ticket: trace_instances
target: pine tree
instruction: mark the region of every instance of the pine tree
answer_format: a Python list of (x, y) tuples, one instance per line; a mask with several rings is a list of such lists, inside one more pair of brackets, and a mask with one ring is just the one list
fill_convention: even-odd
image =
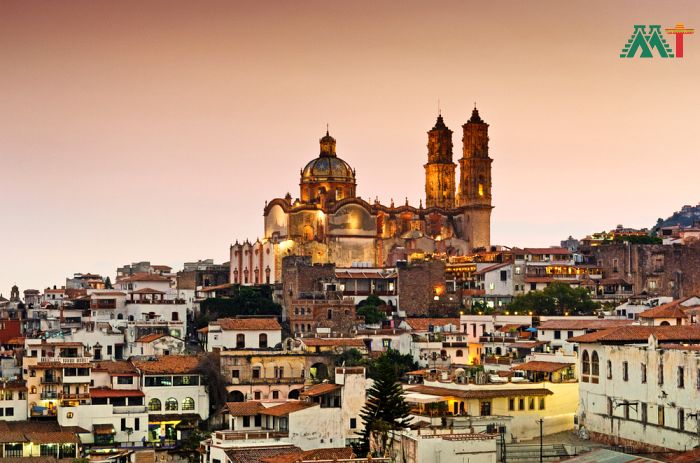
[(368, 392), (367, 402), (360, 415), (364, 425), (364, 430), (362, 436), (362, 441), (359, 452), (366, 455), (370, 449), (370, 440), (375, 439), (377, 448), (375, 453), (382, 456), (386, 450), (389, 438), (389, 434), (407, 427), (410, 421), (409, 415), (410, 405), (404, 401), (404, 393), (394, 368), (387, 362), (381, 362), (373, 387)]
[(105, 280), (105, 289), (113, 289), (113, 288), (110, 277), (108, 275)]

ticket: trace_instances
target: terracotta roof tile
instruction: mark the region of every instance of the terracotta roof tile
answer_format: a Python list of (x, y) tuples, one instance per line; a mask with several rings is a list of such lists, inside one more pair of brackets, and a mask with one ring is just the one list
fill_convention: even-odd
[(132, 362), (136, 368), (145, 374), (171, 373), (175, 374), (196, 373), (201, 357), (197, 356), (175, 355), (169, 355), (167, 356), (160, 356), (153, 360), (136, 360)]
[(158, 290), (150, 288), (142, 288), (140, 289), (135, 291), (131, 291), (131, 294), (165, 294), (165, 292)]
[(163, 334), (165, 333), (152, 333), (143, 336), (137, 339), (136, 342), (141, 343), (149, 343), (159, 339), (167, 335)]
[(527, 254), (538, 255), (542, 254), (545, 255), (549, 254), (560, 255), (567, 255), (573, 253), (569, 249), (560, 247), (553, 247), (551, 248), (524, 248), (523, 251)]
[(285, 445), (283, 446), (251, 448), (253, 447), (238, 449), (225, 450), (226, 455), (231, 462), (232, 463), (261, 463), (263, 458), (272, 457), (279, 455), (287, 454), (295, 452), (302, 452), (301, 448), (291, 445)]
[(328, 462), (342, 460), (348, 460), (354, 458), (354, 454), (351, 448), (347, 447), (342, 448), (322, 448), (305, 451), (298, 451), (271, 457), (265, 457), (260, 460), (261, 463), (291, 463), (313, 461), (319, 460)]
[(327, 394), (339, 390), (343, 387), (341, 385), (330, 383), (319, 383), (311, 386), (299, 395), (309, 397), (315, 397)]
[(307, 347), (326, 347), (330, 346), (349, 347), (365, 347), (365, 343), (362, 339), (352, 338), (299, 338)]
[(539, 330), (598, 330), (607, 329), (620, 326), (630, 325), (634, 322), (631, 320), (595, 319), (582, 319), (575, 317), (571, 317), (563, 319), (557, 319), (544, 321), (536, 328)]
[(499, 385), (495, 385), (489, 389), (466, 390), (460, 389), (453, 389), (429, 386), (420, 385), (407, 388), (407, 392), (414, 392), (445, 397), (455, 397), (469, 399), (480, 399), (501, 397), (522, 396), (540, 396), (554, 394), (549, 389), (541, 388), (516, 389), (510, 388), (503, 388)]
[(116, 361), (101, 361), (93, 363), (93, 371), (105, 371), (112, 375), (132, 375), (137, 376), (138, 374), (133, 364), (127, 361)]
[(435, 326), (443, 327), (449, 325), (453, 325), (458, 328), (460, 327), (460, 318), (408, 318), (404, 321), (415, 331), (428, 331), (430, 325)]
[(276, 318), (222, 318), (210, 323), (213, 325), (220, 325), (222, 330), (249, 331), (276, 330), (281, 330), (281, 326), (278, 322)]
[(229, 414), (233, 416), (251, 416), (258, 415), (264, 408), (259, 401), (249, 401), (247, 402), (227, 402), (226, 404)]
[(588, 343), (619, 343), (646, 342), (650, 335), (654, 334), (659, 341), (684, 342), (700, 342), (700, 326), (654, 326), (630, 325), (590, 333), (568, 339), (569, 342)]
[(660, 318), (685, 318), (686, 314), (683, 307), (680, 304), (681, 301), (676, 300), (644, 311), (639, 313), (639, 317), (651, 319)]
[(117, 280), (117, 283), (134, 282), (152, 281), (159, 282), (165, 282), (170, 281), (170, 279), (161, 275), (142, 272), (139, 272), (123, 278)]
[(276, 417), (287, 415), (291, 413), (306, 409), (312, 407), (319, 405), (317, 404), (306, 402), (295, 401), (291, 401), (283, 404), (264, 409), (263, 409), (260, 414), (272, 416), (278, 416)]

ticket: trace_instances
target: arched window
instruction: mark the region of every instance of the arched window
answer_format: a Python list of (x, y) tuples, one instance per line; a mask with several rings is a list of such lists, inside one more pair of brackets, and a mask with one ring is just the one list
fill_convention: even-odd
[(239, 333), (236, 337), (236, 348), (245, 348), (245, 336), (243, 333)]
[(189, 397), (186, 398), (182, 400), (182, 410), (185, 411), (190, 411), (195, 409), (195, 403), (193, 399)]
[(599, 359), (598, 355), (596, 351), (593, 351), (591, 358), (591, 375), (596, 377), (599, 376)]
[(457, 350), (456, 353), (456, 357), (463, 357), (463, 351), (461, 350)]
[(161, 411), (162, 407), (161, 402), (160, 400), (156, 398), (152, 398), (148, 403), (148, 407), (149, 411)]
[(118, 320), (122, 320), (123, 319), (123, 315), (124, 314), (121, 313), (117, 314), (117, 318)]
[(590, 358), (588, 353), (587, 350), (584, 350), (582, 356), (582, 374), (586, 375), (590, 374)]
[(178, 403), (176, 399), (171, 397), (166, 400), (165, 405), (165, 410), (168, 411), (177, 411), (178, 409)]
[(268, 347), (268, 343), (267, 334), (265, 333), (261, 333), (259, 336), (259, 347), (262, 348), (266, 348)]

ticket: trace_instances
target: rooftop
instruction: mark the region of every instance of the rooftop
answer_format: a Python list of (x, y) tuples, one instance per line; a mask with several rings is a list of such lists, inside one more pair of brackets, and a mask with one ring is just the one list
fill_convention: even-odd
[(165, 373), (176, 374), (197, 373), (199, 364), (201, 357), (197, 356), (177, 355), (158, 356), (153, 360), (136, 360), (132, 362), (136, 368), (145, 374), (154, 374)]
[(652, 326), (630, 325), (598, 331), (580, 336), (569, 338), (568, 342), (613, 344), (620, 343), (646, 342), (652, 334), (660, 341), (683, 342), (700, 342), (700, 326)]
[(276, 318), (264, 318), (224, 318), (211, 322), (211, 325), (219, 325), (222, 330), (233, 331), (258, 331), (281, 330), (281, 326), (278, 322)]

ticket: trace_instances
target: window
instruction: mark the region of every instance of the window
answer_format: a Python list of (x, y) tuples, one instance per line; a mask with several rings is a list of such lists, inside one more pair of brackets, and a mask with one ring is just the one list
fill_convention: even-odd
[(10, 407), (6, 407), (8, 408), (5, 408), (5, 416), (14, 416), (14, 408)]
[(665, 425), (665, 411), (663, 406), (658, 406), (657, 417), (657, 423), (660, 427)]
[(678, 388), (684, 388), (684, 367), (679, 366), (677, 369), (677, 384)]
[(239, 333), (236, 337), (236, 348), (245, 348), (245, 336), (243, 333)]
[[(582, 375), (589, 375), (590, 373), (590, 358), (587, 350), (584, 350), (582, 356)], [(584, 378), (583, 381), (587, 381), (587, 378)]]
[(260, 400), (261, 398), (261, 392), (259, 391), (255, 391), (254, 394), (254, 400)]
[(279, 391), (275, 391), (277, 390), (273, 391), (272, 392), (272, 399), (279, 399)]
[(525, 403), (524, 398), (519, 398), (518, 401), (518, 409), (520, 410), (524, 410), (525, 408)]
[(117, 384), (133, 384), (133, 377), (131, 376), (118, 376), (117, 379)]
[(259, 347), (262, 348), (266, 348), (268, 347), (268, 343), (267, 334), (265, 333), (261, 333), (259, 336)]
[(611, 398), (608, 398), (607, 401), (607, 414), (612, 417), (613, 415), (614, 410), (613, 401)]
[(261, 376), (261, 371), (260, 367), (256, 367), (252, 369), (252, 378), (255, 379), (259, 379)]
[(504, 282), (507, 281), (507, 271), (505, 270), (501, 270), (500, 273), (500, 281)]
[(640, 367), (641, 377), (641, 383), (643, 383), (643, 384), (647, 382), (647, 374), (646, 365), (645, 363), (641, 363)]
[(534, 397), (530, 397), (528, 400), (528, 409), (531, 410), (535, 410), (535, 399)]
[(185, 411), (190, 411), (195, 409), (195, 403), (193, 399), (189, 397), (186, 398), (182, 400), (182, 410)]
[(659, 364), (658, 371), (657, 376), (658, 374), (658, 383), (659, 385), (663, 385), (664, 383), (664, 369), (663, 362), (660, 362)]
[(641, 421), (646, 424), (648, 419), (647, 416), (647, 405), (646, 403), (642, 403), (641, 406)]
[(236, 379), (240, 378), (240, 371), (237, 369), (232, 369), (231, 372), (231, 377)]
[(608, 360), (606, 364), (607, 366), (607, 379), (612, 379), (612, 364), (610, 360)]
[(257, 427), (261, 427), (262, 425), (262, 416), (260, 415), (255, 415), (254, 420), (254, 425)]
[(390, 349), (391, 347), (391, 339), (385, 338), (383, 339), (382, 340), (382, 345), (384, 349)]
[(139, 429), (140, 431), (140, 418), (135, 418), (134, 421), (134, 430), (138, 431)]
[(355, 418), (351, 418), (350, 421), (350, 428), (352, 429), (356, 429), (357, 425), (357, 419)]
[(515, 399), (513, 398), (509, 398), (508, 407), (509, 411), (514, 411), (515, 409)]
[(243, 427), (250, 427), (250, 417), (248, 416), (244, 416), (243, 419)]
[(623, 381), (627, 382), (629, 378), (628, 374), (629, 372), (628, 366), (628, 362), (626, 361), (624, 361), (622, 365), (622, 367)]
[[(593, 351), (591, 358), (591, 375), (595, 377), (599, 376), (599, 359), (598, 355), (596, 351)], [(596, 382), (597, 382), (597, 378), (596, 377)]]
[(177, 411), (178, 409), (178, 403), (176, 399), (171, 397), (166, 400), (165, 405), (165, 410), (168, 411)]
[(328, 309), (327, 312), (327, 318), (328, 320), (332, 320), (332, 313), (333, 313), (332, 309)]
[(461, 350), (457, 350), (456, 353), (456, 357), (463, 357), (463, 351)]
[(540, 397), (539, 402), (539, 408), (540, 410), (544, 410), (545, 408), (545, 399), (544, 397)]
[(561, 339), (561, 331), (559, 330), (555, 330), (554, 333), (554, 339)]
[(121, 431), (125, 431), (127, 426), (126, 425), (126, 418), (121, 418), (120, 425), (120, 427)]
[(679, 410), (678, 408), (678, 429), (682, 431), (683, 431), (685, 427), (684, 423), (685, 419), (685, 416), (684, 409), (680, 408)]
[(570, 330), (568, 331), (567, 332), (567, 339), (574, 337), (574, 332)]
[(148, 403), (148, 407), (149, 411), (161, 411), (162, 408), (160, 400), (156, 398), (152, 398)]

